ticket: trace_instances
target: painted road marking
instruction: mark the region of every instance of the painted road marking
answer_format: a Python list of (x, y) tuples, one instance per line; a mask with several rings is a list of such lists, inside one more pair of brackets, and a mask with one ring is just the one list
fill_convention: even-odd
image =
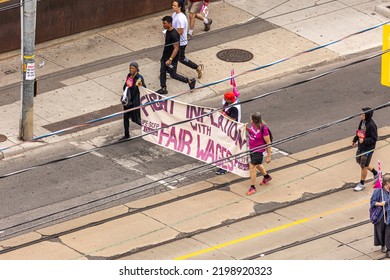
[(236, 239), (214, 246), (207, 248), (185, 255), (176, 258), (173, 260), (183, 260), (187, 259), (207, 253), (213, 251), (232, 245), (247, 241), (261, 236), (275, 232), (308, 222), (314, 219), (323, 217), (334, 213), (343, 211), (363, 204), (367, 204), (369, 201), (369, 199), (365, 199), (365, 200), (347, 205), (342, 207), (337, 208), (318, 214), (289, 223), (276, 227), (260, 232), (259, 232), (246, 236)]
[(280, 149), (273, 147), (271, 147), (272, 154), (280, 153), (281, 154), (285, 156), (287, 156), (290, 154)]
[[(147, 175), (146, 177), (158, 182), (163, 185), (170, 189), (176, 189), (176, 187), (170, 184), (163, 179), (166, 178), (173, 177), (169, 180), (172, 182), (178, 183), (183, 180), (187, 179), (186, 174), (176, 176), (176, 174), (180, 174), (186, 171), (195, 169), (202, 166), (202, 164), (198, 163), (190, 163), (192, 164), (188, 164), (159, 173), (152, 175)], [(174, 178), (173, 180), (171, 179)]]

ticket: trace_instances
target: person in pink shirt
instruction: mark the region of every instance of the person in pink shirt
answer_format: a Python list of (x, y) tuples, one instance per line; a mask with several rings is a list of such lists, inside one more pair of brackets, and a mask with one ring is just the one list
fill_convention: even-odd
[(250, 116), (250, 127), (247, 123), (248, 140), (250, 151), (250, 165), (249, 163), (250, 171), (250, 181), (251, 185), (246, 195), (253, 195), (256, 191), (255, 182), (256, 184), (256, 169), (264, 176), (262, 181), (259, 185), (264, 185), (269, 182), (272, 178), (267, 172), (263, 164), (263, 153), (267, 150), (266, 162), (267, 164), (271, 162), (271, 143), (269, 130), (260, 113), (256, 112)]

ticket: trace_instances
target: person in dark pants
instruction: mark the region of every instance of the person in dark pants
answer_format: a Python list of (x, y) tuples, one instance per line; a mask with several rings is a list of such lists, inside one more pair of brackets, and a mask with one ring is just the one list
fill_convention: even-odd
[[(124, 93), (121, 99), (122, 104), (124, 110), (128, 110), (128, 109), (140, 106), (140, 95), (139, 86), (143, 86), (146, 87), (144, 79), (139, 73), (139, 66), (137, 62), (131, 62), (129, 68), (129, 72), (124, 83), (123, 88)], [(131, 119), (135, 124), (141, 125), (140, 109), (130, 111), (123, 114), (124, 133), (125, 135), (118, 141), (124, 140), (130, 138), (129, 128), (130, 124), (129, 119)]]
[(390, 200), (390, 175), (384, 175), (382, 181), (382, 188), (374, 189), (372, 196), (370, 200), (370, 207), (380, 207), (386, 211), (382, 210), (381, 217), (378, 223), (374, 224), (374, 246), (381, 246), (381, 252), (386, 253), (386, 257), (390, 258), (390, 208), (389, 204)]
[(376, 181), (378, 173), (374, 168), (370, 166), (370, 162), (375, 148), (378, 137), (377, 126), (372, 118), (373, 114), (373, 109), (366, 107), (362, 109), (361, 120), (358, 126), (358, 129), (352, 141), (352, 147), (355, 147), (357, 141), (358, 147), (356, 154), (356, 161), (360, 166), (361, 170), (361, 174), (360, 181), (354, 189), (356, 191), (362, 191), (365, 187), (364, 183), (367, 176), (368, 170), (372, 172)]
[(196, 80), (185, 77), (177, 73), (177, 67), (179, 59), (179, 46), (180, 36), (178, 32), (172, 25), (172, 20), (173, 20), (171, 16), (166, 16), (162, 18), (163, 26), (166, 30), (165, 37), (165, 43), (163, 53), (160, 62), (160, 83), (161, 89), (158, 90), (157, 93), (162, 94), (168, 94), (166, 83), (166, 73), (168, 72), (172, 78), (180, 81), (184, 83), (188, 83), (191, 90), (195, 87)]
[[(232, 92), (228, 92), (224, 94), (224, 100), (225, 102), (223, 107), (224, 107), (221, 113), (226, 117), (232, 120), (237, 121), (241, 118), (241, 105), (239, 104), (235, 104), (237, 100), (235, 96)], [(218, 175), (222, 175), (227, 173), (227, 171), (226, 170), (222, 168), (218, 168), (216, 171), (217, 176)], [(231, 105), (233, 106), (229, 107), (227, 107)]]

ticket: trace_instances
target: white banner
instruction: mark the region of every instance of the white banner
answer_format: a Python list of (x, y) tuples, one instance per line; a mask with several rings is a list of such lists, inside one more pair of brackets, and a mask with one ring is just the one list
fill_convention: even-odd
[[(190, 121), (171, 126), (170, 125), (203, 115), (213, 110), (212, 108), (201, 107), (172, 100), (167, 100), (160, 102), (156, 102), (141, 109), (142, 129), (143, 134), (149, 133), (156, 129), (161, 129), (143, 137), (145, 140), (192, 157), (204, 162), (209, 163), (247, 151), (247, 144), (245, 124), (236, 122), (226, 117), (218, 112)], [(249, 171), (248, 156), (242, 156), (234, 157), (214, 164), (242, 177), (249, 177)], [(158, 100), (164, 99), (164, 97), (148, 89), (141, 87), (141, 105)], [(167, 127), (163, 129), (159, 128)]]

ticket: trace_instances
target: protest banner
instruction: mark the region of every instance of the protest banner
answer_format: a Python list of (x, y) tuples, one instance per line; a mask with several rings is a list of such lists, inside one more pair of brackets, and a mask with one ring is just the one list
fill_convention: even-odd
[[(141, 105), (148, 103), (153, 104), (141, 108), (141, 114), (142, 134), (151, 133), (144, 136), (143, 139), (150, 142), (167, 148), (194, 158), (207, 163), (211, 163), (229, 157), (229, 159), (214, 164), (242, 177), (249, 177), (249, 171), (248, 156), (240, 154), (247, 151), (247, 144), (245, 124), (234, 121), (226, 117), (217, 111), (207, 116), (197, 117), (208, 113), (215, 109), (193, 105), (170, 99), (159, 102), (154, 101), (166, 98), (146, 88), (140, 87), (141, 99)], [(182, 122), (190, 119), (194, 119), (187, 122)], [(175, 123), (179, 124), (170, 127)], [(235, 158), (234, 155), (240, 155)]]

